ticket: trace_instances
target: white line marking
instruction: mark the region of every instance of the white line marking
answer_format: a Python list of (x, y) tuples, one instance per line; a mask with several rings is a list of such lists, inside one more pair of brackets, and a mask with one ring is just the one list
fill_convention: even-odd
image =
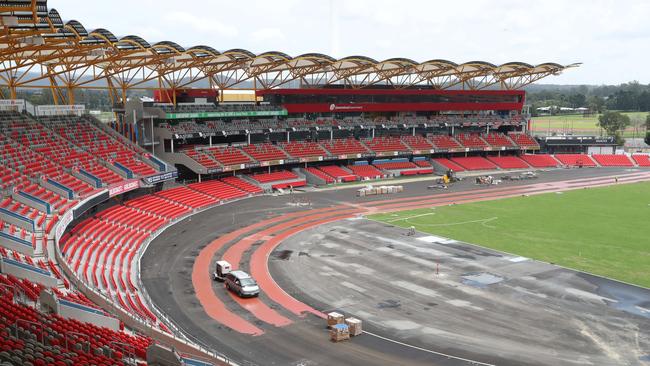
[(507, 259), (511, 262), (517, 263), (526, 261), (530, 260), (528, 258), (519, 256), (520, 257), (515, 257)]
[(435, 297), (439, 294), (435, 291), (413, 283), (405, 281), (392, 281), (391, 284), (411, 291), (415, 293), (431, 297)]
[(597, 301), (607, 301), (612, 302), (617, 304), (618, 300), (600, 296), (589, 292), (573, 288), (566, 288), (565, 291), (578, 297)]
[(460, 222), (445, 223), (435, 224), (418, 224), (419, 226), (436, 227), (454, 226), (459, 225), (474, 223), (479, 223), (484, 226), (490, 228), (495, 228), (495, 226), (488, 225), (488, 223), (498, 219), (496, 216), (491, 218), (472, 220)]
[(637, 309), (643, 313), (650, 313), (650, 309), (639, 306), (635, 306)]
[(408, 221), (408, 220), (420, 217), (435, 215), (436, 213), (434, 212), (430, 212), (432, 213), (419, 214), (417, 215), (400, 218), (388, 220), (385, 221), (391, 223), (399, 221)]
[(422, 241), (428, 243), (432, 243), (445, 244), (456, 243), (457, 241), (452, 239), (436, 236), (430, 235), (432, 236), (426, 236), (417, 238), (417, 240)]
[(361, 293), (365, 293), (366, 291), (366, 289), (351, 283), (344, 281), (340, 283), (341, 285), (356, 291)]
[(412, 345), (375, 334), (367, 331), (362, 331), (364, 333), (377, 338), (396, 344), (428, 353), (438, 355), (444, 357), (450, 358), (469, 363), (473, 365), (490, 366), (495, 366), (494, 364), (490, 364), (472, 360), (459, 357), (439, 352)]
[(461, 300), (455, 299), (457, 300), (448, 300), (445, 302), (456, 307), (459, 307), (471, 309), (476, 311), (480, 311), (484, 310), (483, 308), (472, 305), (470, 301)]

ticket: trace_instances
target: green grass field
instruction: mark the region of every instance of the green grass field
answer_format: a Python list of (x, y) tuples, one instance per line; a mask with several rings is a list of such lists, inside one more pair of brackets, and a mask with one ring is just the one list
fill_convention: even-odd
[[(531, 124), (532, 131), (537, 134), (545, 135), (549, 132), (583, 134), (600, 134), (600, 129), (597, 125), (598, 119), (598, 115), (594, 115), (587, 117), (580, 115), (561, 115), (559, 116), (549, 116), (533, 117)], [(635, 124), (639, 126), (637, 134), (637, 137), (643, 137), (645, 131), (643, 126), (648, 112), (624, 112), (623, 114), (628, 115), (632, 121), (631, 126), (624, 131), (624, 137), (633, 137)]]
[(650, 288), (650, 230), (648, 223), (650, 216), (650, 183), (637, 183), (608, 187), (571, 191), (560, 194), (554, 193), (408, 211), (373, 215), (368, 218), (403, 227), (414, 226), (420, 231), (479, 245), (518, 255), (593, 273), (640, 285)]

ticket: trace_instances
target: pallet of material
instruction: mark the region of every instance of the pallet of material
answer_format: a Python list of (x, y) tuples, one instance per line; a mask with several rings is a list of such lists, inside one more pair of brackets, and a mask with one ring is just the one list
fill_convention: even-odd
[(349, 332), (351, 336), (356, 336), (362, 334), (362, 323), (360, 319), (354, 318), (350, 317), (352, 318), (348, 318), (345, 320), (345, 324), (348, 325)]
[(348, 325), (344, 324), (334, 324), (330, 330), (330, 339), (335, 342), (339, 342), (350, 338), (350, 334)]
[(327, 323), (329, 328), (331, 328), (336, 325), (339, 324), (343, 324), (344, 322), (344, 315), (341, 314), (336, 312), (331, 312), (327, 314)]

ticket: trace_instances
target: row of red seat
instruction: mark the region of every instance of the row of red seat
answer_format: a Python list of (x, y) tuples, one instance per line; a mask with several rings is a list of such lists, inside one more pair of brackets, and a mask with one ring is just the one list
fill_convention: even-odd
[(291, 142), (284, 142), (280, 144), (284, 151), (293, 157), (303, 157), (320, 156), (324, 156), (328, 154), (317, 142), (299, 141), (293, 141)]
[(119, 141), (93, 125), (84, 118), (63, 117), (59, 117), (54, 119), (44, 119), (43, 123), (71, 142), (96, 156), (101, 158), (106, 161), (115, 161), (129, 169), (135, 174), (139, 176), (148, 176), (156, 173), (155, 169), (137, 158), (137, 152), (134, 148)]
[(201, 165), (209, 169), (217, 168), (222, 165), (212, 157), (209, 154), (202, 150), (187, 149), (182, 151), (192, 159)]
[(242, 148), (248, 155), (255, 159), (259, 161), (263, 161), (282, 160), (288, 157), (280, 148), (275, 145), (268, 143), (263, 143), (261, 144), (253, 144), (247, 145)]
[(200, 150), (193, 148), (184, 150), (184, 153), (208, 169), (223, 166), (251, 163), (251, 158), (260, 161), (282, 160), (291, 157), (295, 158), (314, 157), (332, 155), (351, 155), (400, 151), (427, 151), (435, 148), (442, 149), (462, 149), (466, 147), (475, 148), (506, 147), (513, 148), (518, 147), (514, 139), (522, 144), (526, 149), (539, 148), (539, 146), (533, 138), (523, 133), (514, 134), (513, 140), (501, 133), (477, 134), (464, 133), (453, 136), (443, 135), (433, 135), (429, 137), (407, 135), (403, 136), (383, 136), (360, 140), (349, 138), (326, 140), (318, 142), (308, 141), (301, 141), (281, 142), (277, 145), (267, 143), (246, 145), (241, 148), (235, 147), (212, 147)]
[[(32, 306), (16, 302), (13, 295), (16, 290), (36, 299), (44, 287), (24, 279), (20, 280), (10, 275), (0, 275), (0, 281), (3, 285), (0, 292), (0, 351), (12, 355), (12, 364), (22, 360), (20, 364), (46, 365), (66, 366), (73, 364), (118, 365), (123, 363), (124, 350), (115, 343), (121, 343), (131, 346), (135, 355), (141, 360), (146, 359), (146, 349), (153, 342), (150, 338), (139, 335), (132, 335), (72, 319), (64, 318), (55, 314), (42, 313)], [(57, 290), (52, 290), (59, 296), (71, 301), (86, 305), (86, 298), (76, 293), (63, 294)], [(10, 334), (7, 330), (19, 327)], [(31, 334), (34, 339), (24, 334)]]
[(236, 177), (230, 177), (223, 180), (210, 181), (173, 188), (131, 200), (103, 211), (77, 225), (61, 239), (62, 252), (66, 260), (77, 276), (89, 286), (101, 290), (109, 295), (117, 305), (143, 320), (166, 330), (164, 326), (148, 308), (141, 299), (140, 292), (132, 277), (137, 269), (136, 255), (146, 240), (155, 232), (174, 220), (193, 211), (227, 200), (239, 198), (262, 191), (258, 188)]
[(297, 175), (290, 171), (283, 170), (274, 172), (266, 173), (262, 173), (250, 175), (251, 178), (260, 183), (268, 183), (277, 181), (290, 180), (296, 180), (300, 178)]
[(329, 165), (325, 166), (321, 166), (317, 168), (317, 169), (333, 179), (337, 181), (345, 182), (349, 182), (357, 180), (357, 176), (349, 171), (344, 169), (339, 166), (335, 165)]
[(375, 167), (371, 165), (348, 165), (347, 168), (355, 175), (363, 179), (376, 179), (383, 178), (385, 175), (380, 170)]
[[(64, 171), (63, 167), (42, 155), (14, 141), (11, 141), (1, 133), (0, 136), (0, 160), (1, 164), (4, 168), (3, 182), (10, 182), (18, 176), (28, 177), (34, 179), (50, 179), (67, 187), (74, 191), (78, 196), (85, 196), (93, 192), (93, 188), (85, 182)], [(8, 187), (3, 184), (3, 188)]]
[(650, 158), (648, 155), (636, 154), (630, 157), (626, 155), (616, 155), (596, 154), (592, 155), (580, 154), (557, 154), (553, 155), (545, 154), (525, 154), (518, 157), (514, 156), (503, 156), (499, 157), (495, 156), (485, 158), (479, 157), (458, 157), (449, 159), (441, 158), (434, 158), (433, 160), (454, 171), (473, 170), (486, 170), (498, 168), (506, 169), (545, 168), (563, 166), (578, 166), (593, 167), (598, 165), (602, 166), (621, 167), (632, 167), (636, 165), (643, 167), (650, 166)]
[(227, 147), (211, 147), (205, 150), (204, 151), (210, 155), (214, 159), (221, 163), (222, 165), (226, 166), (243, 164), (252, 162), (251, 158), (245, 154), (242, 150), (236, 147), (229, 146)]

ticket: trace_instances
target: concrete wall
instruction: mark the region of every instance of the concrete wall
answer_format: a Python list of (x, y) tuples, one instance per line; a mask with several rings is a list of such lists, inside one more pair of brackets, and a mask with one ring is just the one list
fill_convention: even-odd
[(26, 255), (33, 256), (34, 254), (34, 249), (32, 245), (31, 241), (23, 240), (19, 238), (14, 237), (8, 234), (3, 232), (4, 233), (0, 233), (0, 245), (8, 249), (14, 250)]
[(52, 210), (51, 206), (46, 202), (25, 192), (19, 192), (21, 191), (12, 193), (12, 198), (17, 201), (27, 206), (38, 210), (50, 214)]
[(0, 218), (4, 221), (15, 225), (28, 231), (33, 232), (36, 230), (36, 224), (34, 220), (28, 218), (3, 208), (4, 209), (0, 209)]
[(301, 168), (301, 172), (305, 177), (307, 181), (309, 184), (318, 185), (325, 185), (327, 184), (325, 180), (313, 174), (308, 171)]
[(38, 283), (48, 287), (58, 287), (58, 280), (48, 271), (43, 270), (39, 268), (33, 267), (27, 264), (18, 262), (8, 258), (2, 258), (0, 261), (0, 271), (3, 273), (10, 274), (19, 278), (25, 278), (32, 282)]
[(115, 318), (104, 315), (101, 311), (79, 304), (59, 299), (58, 304), (57, 314), (65, 318), (78, 320), (79, 321), (91, 323), (101, 327), (105, 327), (115, 331), (119, 331), (119, 320)]

